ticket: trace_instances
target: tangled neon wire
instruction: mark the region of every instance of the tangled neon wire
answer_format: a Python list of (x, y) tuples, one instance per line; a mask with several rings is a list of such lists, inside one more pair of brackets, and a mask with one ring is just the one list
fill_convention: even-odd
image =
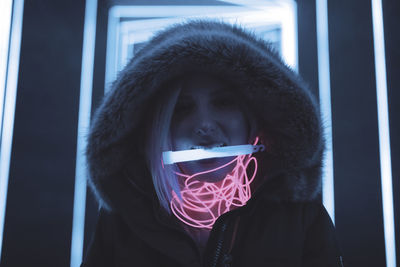
[[(187, 175), (179, 173), (175, 173), (184, 179), (181, 191), (182, 200), (177, 196), (175, 192), (172, 192), (173, 197), (170, 203), (171, 210), (176, 217), (184, 223), (195, 228), (202, 228), (211, 229), (218, 217), (223, 214), (237, 207), (244, 206), (251, 197), (251, 190), (250, 185), (256, 176), (257, 168), (257, 159), (250, 154), (238, 156), (231, 161), (219, 167), (191, 175)], [(214, 183), (208, 182), (204, 182), (197, 180), (198, 176), (213, 172), (232, 164), (236, 164), (232, 171), (222, 180)], [(248, 176), (247, 169), (252, 161), (254, 164), (254, 170), (252, 174)]]

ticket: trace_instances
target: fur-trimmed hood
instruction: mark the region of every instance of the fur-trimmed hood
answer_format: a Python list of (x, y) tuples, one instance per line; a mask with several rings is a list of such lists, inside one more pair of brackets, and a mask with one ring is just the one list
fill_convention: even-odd
[(141, 202), (143, 196), (153, 197), (151, 177), (146, 167), (144, 156), (145, 124), (149, 117), (149, 109), (165, 83), (173, 78), (188, 72), (205, 71), (232, 81), (241, 92), (247, 103), (251, 103), (252, 112), (256, 114), (262, 136), (261, 141), (267, 144), (266, 152), (260, 155), (260, 163), (265, 170), (266, 182), (260, 193), (261, 197), (273, 201), (301, 202), (315, 200), (321, 191), (321, 169), (324, 144), (320, 115), (317, 103), (307, 86), (296, 73), (286, 66), (268, 43), (258, 38), (240, 27), (219, 22), (199, 20), (176, 25), (160, 32), (143, 47), (119, 74), (110, 91), (104, 98), (94, 116), (88, 140), (87, 152), (89, 175), (89, 184), (103, 206), (114, 208), (128, 203)]

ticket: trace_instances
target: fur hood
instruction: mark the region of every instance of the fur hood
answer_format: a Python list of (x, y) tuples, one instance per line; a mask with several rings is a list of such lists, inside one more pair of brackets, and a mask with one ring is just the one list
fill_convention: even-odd
[(88, 139), (87, 154), (89, 174), (89, 184), (103, 206), (113, 208), (142, 200), (143, 196), (155, 197), (150, 174), (146, 167), (144, 156), (145, 127), (154, 99), (162, 93), (163, 84), (185, 73), (199, 71), (212, 73), (235, 83), (257, 118), (262, 141), (266, 146), (266, 151), (257, 155), (260, 165), (266, 171), (261, 172), (265, 181), (258, 195), (263, 198), (273, 201), (300, 202), (316, 200), (321, 190), (321, 169), (324, 144), (320, 115), (317, 103), (307, 86), (295, 72), (285, 65), (269, 44), (240, 27), (219, 22), (199, 20), (173, 26), (156, 34), (144, 48), (140, 50), (121, 72), (95, 113)]

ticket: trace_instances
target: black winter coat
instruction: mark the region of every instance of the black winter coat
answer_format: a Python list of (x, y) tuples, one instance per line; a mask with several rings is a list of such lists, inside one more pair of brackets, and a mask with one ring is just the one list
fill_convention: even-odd
[[(94, 239), (83, 266), (88, 267), (95, 266), (99, 267), (114, 266), (122, 267), (141, 266), (145, 267), (150, 266), (189, 266), (193, 267), (208, 266), (297, 266), (317, 267), (328, 266), (343, 266), (341, 255), (335, 239), (333, 226), (329, 216), (321, 205), (311, 203), (295, 204), (278, 204), (265, 202), (257, 205), (253, 211), (238, 210), (222, 215), (214, 226), (207, 245), (205, 254), (201, 255), (196, 245), (186, 233), (169, 225), (171, 233), (155, 232), (144, 232), (153, 230), (145, 229), (133, 229), (119, 214), (102, 211), (98, 223)], [(169, 227), (160, 220), (160, 227)]]
[[(146, 46), (139, 51), (120, 74), (95, 114), (88, 141), (87, 153), (90, 176), (89, 183), (101, 206), (99, 218), (94, 236), (82, 266), (87, 267), (116, 266), (216, 266), (342, 266), (342, 258), (335, 238), (334, 227), (325, 209), (318, 201), (321, 191), (321, 170), (324, 142), (321, 120), (317, 103), (306, 85), (297, 74), (287, 67), (265, 41), (261, 40), (239, 27), (213, 21), (194, 21), (174, 26), (157, 34)], [(162, 97), (165, 86), (170, 80), (192, 72), (209, 73), (230, 81), (246, 103), (251, 103), (249, 108), (255, 116), (261, 133), (260, 140), (267, 147), (266, 151), (256, 155), (260, 167), (256, 177), (259, 187), (245, 206), (226, 213), (219, 217), (212, 230), (204, 254), (175, 218), (161, 209), (145, 161), (144, 143), (147, 123), (152, 117), (151, 109), (155, 99)]]

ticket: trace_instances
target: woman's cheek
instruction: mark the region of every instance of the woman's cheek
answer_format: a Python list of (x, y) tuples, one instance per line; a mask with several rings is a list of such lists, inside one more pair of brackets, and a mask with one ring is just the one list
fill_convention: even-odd
[(231, 112), (228, 117), (227, 115), (225, 126), (232, 142), (232, 145), (237, 145), (244, 144), (248, 142), (248, 138), (249, 132), (248, 125), (242, 113), (240, 112)]
[(191, 142), (188, 124), (183, 121), (181, 121), (173, 123), (171, 133), (172, 145), (174, 150), (183, 150), (188, 149), (189, 146), (190, 148), (190, 142)]

